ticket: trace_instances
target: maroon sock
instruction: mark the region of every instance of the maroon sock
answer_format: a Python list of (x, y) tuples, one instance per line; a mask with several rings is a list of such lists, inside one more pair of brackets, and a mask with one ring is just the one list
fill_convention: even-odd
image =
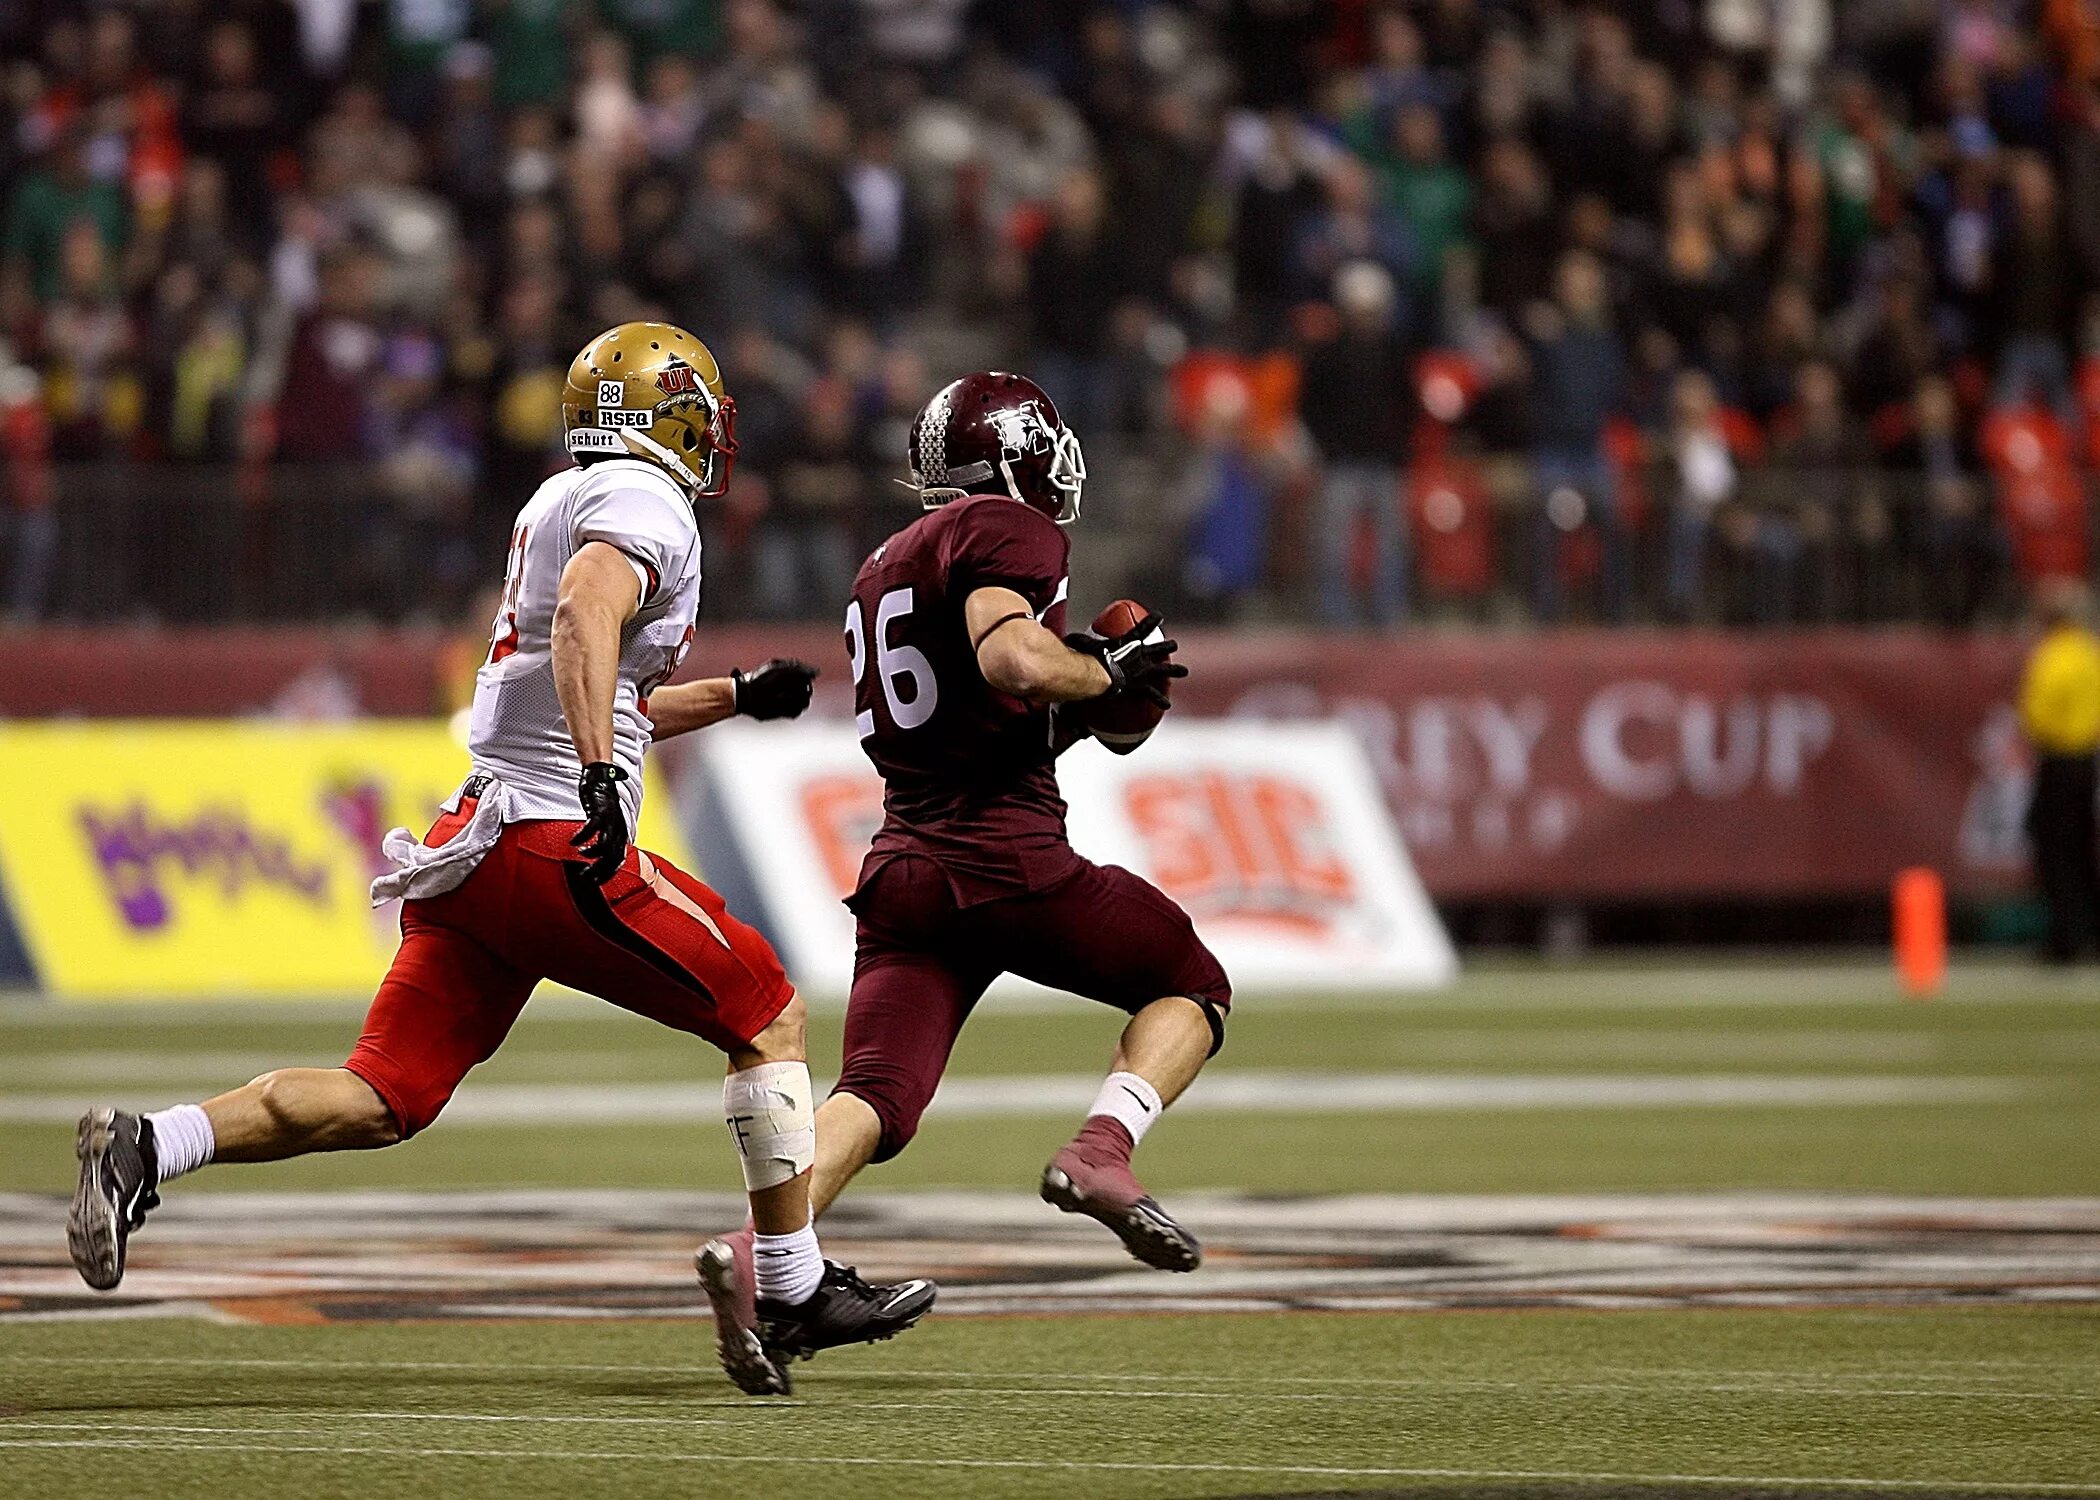
[(1116, 1165), (1128, 1168), (1136, 1143), (1127, 1128), (1119, 1121), (1108, 1115), (1093, 1115), (1088, 1117), (1071, 1144), (1088, 1161), (1097, 1165)]

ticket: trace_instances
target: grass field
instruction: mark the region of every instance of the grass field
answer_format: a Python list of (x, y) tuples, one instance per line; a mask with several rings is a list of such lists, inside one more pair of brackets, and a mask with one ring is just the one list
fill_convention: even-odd
[[(735, 1181), (706, 1050), (596, 1005), (542, 1000), (427, 1137), (378, 1155), (212, 1170), (181, 1184), (141, 1239), (123, 1303), (81, 1295), (51, 1234), (71, 1180), (70, 1115), (88, 1097), (152, 1106), (204, 1093), (282, 1062), (336, 1062), (355, 1033), (355, 1006), (1, 1008), (0, 1494), (561, 1494), (1056, 1495), (1898, 1493), (2100, 1493), (2100, 982), (2006, 968), (1959, 969), (1943, 1000), (1905, 1004), (1875, 967), (1484, 969), (1439, 997), (1242, 1004), (1215, 1070), (1148, 1140), (1140, 1165), (1154, 1190), (1183, 1201), (1218, 1253), (1194, 1278), (1128, 1271), (1095, 1234), (1020, 1196), (1073, 1121), (1114, 1033), (1113, 1019), (1081, 1005), (985, 1012), (962, 1043), (953, 1093), (826, 1243), (876, 1271), (925, 1264), (952, 1289), (944, 1309), (904, 1340), (803, 1366), (795, 1398), (753, 1404), (718, 1383), (681, 1263), (693, 1242)], [(838, 1053), (833, 1021), (812, 1040), (818, 1072)], [(472, 1189), (562, 1189), (526, 1204)], [(209, 1198), (301, 1190), (325, 1199)], [(392, 1236), (407, 1203), (425, 1224)]]

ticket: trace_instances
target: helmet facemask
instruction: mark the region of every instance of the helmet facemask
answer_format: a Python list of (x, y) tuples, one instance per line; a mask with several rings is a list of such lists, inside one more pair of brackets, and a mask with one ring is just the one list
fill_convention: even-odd
[[(1059, 504), (1054, 518), (1060, 526), (1076, 522), (1080, 513), (1083, 484), (1086, 476), (1086, 466), (1077, 433), (1064, 426), (1047, 428), (1052, 447), (1047, 477), (1049, 483), (1058, 496)], [(1009, 466), (1001, 465), (1007, 469), (1006, 476), (1009, 490), (1018, 500)]]
[[(649, 428), (623, 427), (620, 436), (635, 456), (662, 466), (680, 480), (694, 498), (714, 498), (725, 494), (736, 451), (734, 399), (725, 394), (717, 400), (703, 388), (697, 397), (679, 397), (661, 403), (656, 410), (657, 421)], [(694, 417), (704, 415), (705, 421), (695, 424)]]

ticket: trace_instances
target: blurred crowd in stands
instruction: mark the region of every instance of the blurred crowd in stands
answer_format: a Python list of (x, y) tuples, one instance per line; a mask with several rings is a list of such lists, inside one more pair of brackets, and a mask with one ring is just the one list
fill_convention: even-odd
[[(2100, 5), (2091, 0), (1073, 0), (19, 0), (1, 7), (0, 610), (22, 617), (457, 613), (497, 570), (512, 511), (562, 458), (556, 393), (572, 351), (607, 324), (662, 315), (714, 342), (738, 403), (741, 452), (731, 495), (708, 512), (711, 614), (830, 617), (863, 551), (912, 515), (902, 476), (905, 423), (938, 383), (984, 364), (1036, 375), (1084, 438), (1091, 468), (1081, 564), (1185, 616), (1387, 626), (1448, 616), (1747, 624), (2002, 619), (2038, 578), (2089, 572), (2092, 480), (2100, 443)], [(297, 560), (269, 589), (247, 574)]]

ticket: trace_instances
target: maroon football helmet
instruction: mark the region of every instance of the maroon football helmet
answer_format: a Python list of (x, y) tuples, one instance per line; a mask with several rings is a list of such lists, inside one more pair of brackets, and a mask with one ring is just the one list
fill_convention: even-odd
[(1003, 493), (1065, 524), (1078, 518), (1085, 466), (1077, 436), (1062, 423), (1054, 403), (1036, 383), (1022, 376), (1000, 372), (978, 372), (953, 381), (930, 400), (912, 425), (908, 446), (912, 483), (929, 509), (969, 494)]

